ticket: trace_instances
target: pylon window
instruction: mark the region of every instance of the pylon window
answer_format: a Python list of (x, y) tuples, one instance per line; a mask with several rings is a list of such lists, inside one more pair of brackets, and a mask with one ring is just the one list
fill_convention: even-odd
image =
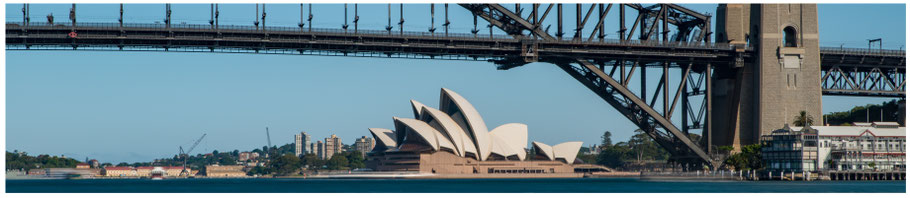
[(797, 47), (797, 33), (796, 29), (791, 26), (788, 26), (783, 29), (783, 43), (785, 47)]

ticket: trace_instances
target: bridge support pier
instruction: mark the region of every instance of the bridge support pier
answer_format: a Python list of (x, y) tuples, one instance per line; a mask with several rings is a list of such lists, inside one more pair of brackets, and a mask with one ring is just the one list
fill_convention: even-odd
[(716, 39), (720, 42), (728, 41), (740, 50), (752, 47), (753, 53), (752, 60), (746, 60), (742, 66), (735, 65), (728, 70), (718, 70), (716, 76), (717, 81), (714, 85), (716, 92), (711, 97), (716, 99), (714, 105), (725, 108), (713, 116), (715, 129), (711, 145), (718, 146), (733, 146), (734, 152), (738, 152), (742, 146), (759, 143), (760, 136), (793, 123), (795, 117), (805, 110), (810, 117), (817, 119), (821, 118), (820, 59), (817, 20), (817, 6), (813, 4), (721, 4), (718, 8), (718, 18)]

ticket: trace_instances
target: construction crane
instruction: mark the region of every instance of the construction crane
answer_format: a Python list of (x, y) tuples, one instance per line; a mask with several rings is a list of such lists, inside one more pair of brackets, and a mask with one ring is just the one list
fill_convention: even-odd
[(270, 153), (270, 151), (272, 147), (269, 131), (268, 127), (266, 127), (266, 131), (267, 139), (268, 146), (265, 152), (266, 152), (266, 158), (268, 158)]
[(192, 152), (192, 150), (194, 150), (207, 134), (203, 134), (200, 138), (195, 141), (191, 147), (185, 152), (181, 145), (180, 147), (179, 145), (179, 156), (184, 159), (183, 160), (183, 167), (180, 176), (189, 176), (189, 171), (187, 171), (187, 160), (188, 154)]

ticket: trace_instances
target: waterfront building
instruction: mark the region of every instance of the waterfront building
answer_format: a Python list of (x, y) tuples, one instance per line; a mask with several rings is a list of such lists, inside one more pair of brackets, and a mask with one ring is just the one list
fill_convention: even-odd
[(765, 169), (774, 172), (790, 172), (817, 171), (818, 153), (818, 134), (810, 130), (802, 130), (802, 127), (793, 127), (785, 126), (785, 128), (776, 130), (768, 135), (763, 135), (760, 139), (762, 145), (761, 154)]
[(342, 149), (343, 145), (341, 139), (334, 134), (327, 138), (325, 138), (324, 147), (324, 157), (323, 159), (327, 160), (331, 159), (331, 158), (334, 154), (343, 152), (344, 150)]
[(762, 156), (765, 167), (770, 171), (792, 171), (796, 172), (809, 171), (880, 171), (906, 170), (906, 129), (895, 122), (873, 122), (871, 123), (860, 123), (856, 126), (823, 126), (793, 127), (787, 126), (762, 137)]
[(373, 138), (365, 137), (367, 136), (361, 136), (363, 137), (357, 139), (354, 145), (355, 150), (360, 152), (362, 156), (363, 156), (367, 155), (365, 154), (371, 151), (375, 145)]
[(321, 141), (317, 141), (316, 145), (316, 149), (317, 153), (316, 154), (318, 158), (322, 159), (326, 159), (325, 154), (326, 149), (325, 148), (325, 144)]
[(91, 168), (89, 164), (87, 163), (80, 163), (76, 165), (76, 168), (79, 169), (86, 169)]
[[(153, 172), (156, 168), (161, 170), (165, 174), (162, 176), (173, 177), (179, 176), (183, 169), (183, 166), (141, 166), (135, 168), (136, 175), (140, 177), (151, 177)], [(193, 176), (195, 172), (191, 168), (187, 168), (187, 171), (190, 173), (189, 176)]]
[(34, 169), (30, 169), (27, 171), (27, 175), (45, 175), (46, 173), (46, 169), (40, 168), (36, 168)]
[(245, 171), (243, 171), (244, 165), (210, 165), (206, 167), (206, 177), (245, 177), (247, 176)]
[(151, 166), (141, 166), (139, 167), (135, 167), (135, 169), (137, 176), (142, 177), (147, 177), (151, 176), (151, 171), (155, 168)]
[(423, 173), (446, 174), (530, 174), (540, 176), (544, 174), (575, 174), (576, 157), (583, 142), (567, 142), (552, 146), (538, 142), (532, 142), (536, 154), (527, 161), (528, 130), (527, 125), (518, 123), (508, 123), (489, 131), (478, 111), (464, 98), (451, 90), (443, 88), (441, 92), (440, 109), (433, 108), (411, 99), (411, 105), (416, 119), (393, 117), (395, 130), (376, 128), (369, 129), (377, 144), (367, 156), (367, 167), (379, 171), (415, 171)]
[(105, 167), (102, 171), (102, 175), (109, 177), (138, 177), (138, 174), (136, 170), (131, 167)]
[(295, 155), (299, 157), (300, 156), (304, 154), (309, 153), (311, 153), (307, 151), (310, 150), (311, 146), (311, 136), (305, 132), (301, 132), (300, 134), (296, 134), (295, 137)]

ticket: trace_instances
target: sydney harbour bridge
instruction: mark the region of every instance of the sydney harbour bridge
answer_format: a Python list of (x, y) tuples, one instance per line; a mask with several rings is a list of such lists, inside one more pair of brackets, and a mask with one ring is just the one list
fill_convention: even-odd
[[(769, 129), (759, 127), (763, 122), (782, 127), (776, 114), (789, 114), (791, 110), (774, 109), (775, 97), (788, 97), (794, 93), (807, 93), (818, 97), (795, 97), (805, 104), (819, 105), (809, 112), (820, 118), (820, 95), (834, 95), (905, 98), (905, 50), (839, 48), (818, 46), (817, 15), (817, 7), (810, 4), (719, 5), (715, 25), (711, 15), (700, 13), (676, 4), (553, 4), (430, 4), (425, 9), (431, 21), (426, 32), (404, 31), (404, 5), (387, 4), (388, 16), (366, 16), (388, 18), (386, 29), (374, 30), (360, 29), (357, 4), (344, 6), (345, 24), (340, 28), (313, 27), (312, 9), (343, 9), (337, 5), (290, 4), (269, 6), (300, 6), (300, 20), (297, 26), (273, 26), (267, 23), (266, 4), (256, 5), (256, 21), (248, 26), (219, 24), (220, 12), (218, 4), (211, 4), (207, 11), (211, 16), (208, 24), (173, 24), (171, 4), (165, 5), (162, 13), (163, 23), (140, 24), (124, 21), (122, 3), (119, 19), (108, 23), (78, 23), (76, 3), (72, 5), (68, 20), (32, 20), (28, 4), (22, 6), (23, 21), (6, 21), (6, 50), (76, 50), (197, 52), (349, 56), (488, 61), (505, 70), (536, 62), (550, 63), (559, 67), (613, 107), (618, 112), (645, 132), (671, 154), (671, 160), (681, 164), (706, 164), (716, 167), (723, 160), (715, 146), (757, 143), (757, 135)], [(474, 20), (452, 21), (448, 12), (469, 12)], [(451, 23), (474, 24), (470, 32), (450, 32)], [(773, 24), (763, 18), (778, 17), (797, 21), (792, 23)], [(689, 133), (694, 130), (701, 130), (701, 141), (693, 141)], [(767, 82), (782, 81), (783, 72), (787, 75), (786, 85)], [(617, 32), (605, 32), (605, 26), (619, 27)], [(564, 24), (564, 17), (574, 17), (573, 24)], [(609, 12), (617, 12), (619, 17), (607, 17)], [(506, 33), (494, 35), (493, 28)], [(742, 127), (739, 122), (756, 122)], [(354, 18), (348, 23), (349, 10)], [(619, 38), (605, 38), (608, 33)]]

